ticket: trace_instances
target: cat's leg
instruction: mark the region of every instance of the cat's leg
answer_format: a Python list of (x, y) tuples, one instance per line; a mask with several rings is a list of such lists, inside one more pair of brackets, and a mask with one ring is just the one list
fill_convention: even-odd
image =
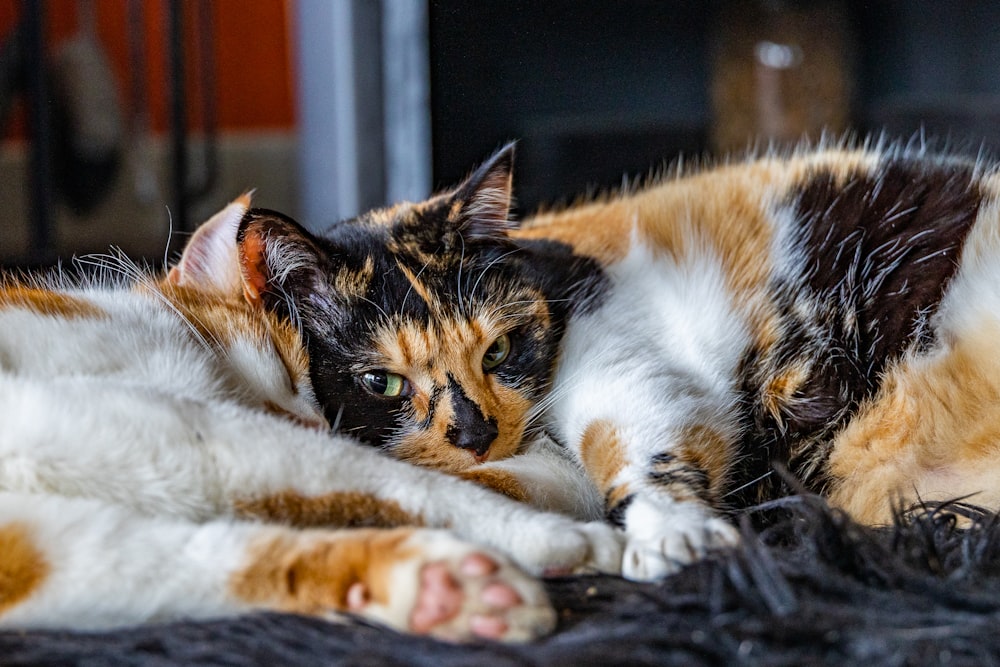
[[(534, 509), (452, 476), (394, 460), (354, 442), (233, 404), (208, 404), (124, 386), (117, 389), (106, 380), (89, 383), (85, 379), (33, 381), (0, 376), (0, 409), (5, 427), (0, 434), (0, 487), (41, 493), (53, 489), (130, 506), (149, 513), (167, 514), (199, 521), (223, 515), (275, 521), (300, 526), (418, 526), (450, 528), (462, 538), (501, 549), (533, 574), (555, 570), (619, 572), (622, 540), (614, 529), (601, 523), (584, 523)], [(98, 416), (88, 409), (99, 395), (103, 410)], [(54, 405), (60, 406), (58, 420), (50, 417)]]
[(713, 457), (724, 459), (715, 448), (721, 444), (710, 439), (714, 437), (703, 433), (704, 441), (691, 434), (674, 439), (664, 438), (655, 441), (669, 444), (653, 448), (644, 445), (649, 441), (635, 433), (627, 424), (602, 419), (589, 422), (579, 442), (579, 450), (584, 467), (603, 496), (609, 521), (625, 530), (626, 542), (621, 571), (625, 577), (637, 580), (654, 580), (670, 574), (713, 549), (737, 544), (739, 536), (735, 527), (717, 511), (716, 490), (724, 479), (725, 471), (714, 467)]
[(139, 515), (119, 507), (90, 500), (45, 496), (0, 493), (0, 627), (61, 627), (88, 629), (185, 618), (202, 618), (265, 610), (290, 612), (337, 620), (345, 613), (405, 631), (458, 641), (479, 637), (509, 641), (529, 640), (553, 629), (556, 618), (541, 586), (494, 552), (458, 540), (446, 532), (421, 529), (294, 530), (284, 527), (226, 521), (193, 522)]
[(343, 439), (295, 431), (296, 454), (291, 460), (276, 447), (254, 446), (256, 466), (247, 467), (245, 448), (232, 448), (230, 438), (220, 439), (212, 457), (227, 471), (225, 496), (237, 515), (304, 526), (327, 525), (415, 525), (449, 528), (463, 538), (501, 549), (530, 572), (621, 572), (622, 537), (617, 529), (601, 521), (582, 522), (560, 515), (540, 510), (494, 492), (477, 483), (382, 456), (375, 451)]
[(736, 375), (748, 339), (732, 304), (717, 263), (709, 256), (691, 258), (686, 265), (675, 264), (636, 245), (621, 263), (609, 270), (611, 286), (600, 304), (574, 316), (567, 328), (550, 402), (549, 416), (556, 439), (574, 452), (604, 500), (609, 520), (625, 529), (627, 544), (622, 573), (631, 579), (648, 580), (663, 577), (711, 550), (738, 542), (738, 530), (718, 512), (734, 461), (739, 432)]

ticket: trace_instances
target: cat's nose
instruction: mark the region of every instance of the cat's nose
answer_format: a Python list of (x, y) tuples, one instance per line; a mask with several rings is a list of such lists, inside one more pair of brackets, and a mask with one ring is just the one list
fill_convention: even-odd
[(452, 441), (455, 446), (469, 450), (473, 453), (478, 461), (483, 461), (490, 447), (498, 435), (498, 428), (495, 422), (491, 420), (482, 420), (472, 424), (467, 424), (460, 428)]
[(470, 399), (454, 378), (449, 375), (449, 388), (451, 396), (452, 421), (447, 428), (446, 437), (451, 444), (473, 453), (478, 462), (485, 460), (490, 447), (495, 440), (499, 432), (497, 420), (484, 414), (477, 403)]

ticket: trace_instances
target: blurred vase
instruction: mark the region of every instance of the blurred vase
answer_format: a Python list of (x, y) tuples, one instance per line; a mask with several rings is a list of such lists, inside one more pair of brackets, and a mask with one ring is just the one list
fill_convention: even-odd
[(806, 137), (815, 139), (823, 132), (842, 133), (849, 127), (852, 86), (850, 70), (851, 44), (846, 11), (842, 3), (831, 0), (797, 2), (733, 0), (721, 8), (714, 22), (711, 67), (712, 147), (720, 154), (744, 149), (756, 142), (786, 145)]

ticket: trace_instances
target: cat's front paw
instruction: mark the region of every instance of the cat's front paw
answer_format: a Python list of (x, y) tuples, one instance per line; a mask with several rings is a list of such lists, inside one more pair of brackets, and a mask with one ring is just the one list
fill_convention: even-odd
[(232, 589), (237, 598), (253, 607), (298, 613), (334, 619), (345, 612), (401, 631), (454, 641), (482, 638), (501, 641), (525, 641), (546, 634), (555, 627), (556, 615), (541, 584), (494, 551), (462, 541), (445, 531), (404, 528), (392, 530), (369, 530), (270, 532), (253, 546), (251, 564), (235, 576)]
[(624, 535), (620, 530), (604, 522), (579, 522), (559, 515), (535, 513), (526, 517), (512, 530), (489, 540), (493, 544), (499, 546), (530, 572), (542, 575), (595, 573), (620, 574), (624, 544)]
[[(409, 632), (451, 641), (463, 641), (479, 638), (510, 642), (530, 640), (551, 632), (556, 622), (556, 616), (540, 583), (519, 570), (505, 558), (483, 548), (461, 541), (442, 531), (418, 530), (403, 544), (399, 560), (390, 568), (388, 589), (382, 588), (386, 582), (357, 582), (347, 591), (348, 612)], [(379, 590), (386, 590), (380, 600)]]
[(626, 512), (626, 544), (622, 565), (622, 574), (625, 578), (637, 581), (651, 581), (661, 579), (676, 572), (686, 565), (701, 558), (709, 551), (734, 546), (740, 542), (739, 531), (729, 522), (714, 515), (709, 509), (694, 503), (674, 503), (664, 507), (651, 500), (640, 497), (634, 500)]

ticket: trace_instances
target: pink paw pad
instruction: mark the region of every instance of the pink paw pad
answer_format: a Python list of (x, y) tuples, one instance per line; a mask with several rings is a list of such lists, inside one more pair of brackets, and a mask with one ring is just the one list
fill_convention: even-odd
[(473, 635), (489, 639), (498, 639), (504, 636), (509, 627), (503, 613), (523, 603), (522, 599), (516, 590), (502, 580), (496, 579), (490, 580), (501, 568), (496, 562), (482, 553), (473, 553), (464, 557), (458, 564), (456, 571), (452, 571), (452, 565), (446, 562), (435, 562), (424, 566), (421, 571), (421, 590), (410, 618), (410, 630), (422, 634), (431, 632), (436, 626), (456, 619), (464, 609), (476, 610), (466, 621)]

